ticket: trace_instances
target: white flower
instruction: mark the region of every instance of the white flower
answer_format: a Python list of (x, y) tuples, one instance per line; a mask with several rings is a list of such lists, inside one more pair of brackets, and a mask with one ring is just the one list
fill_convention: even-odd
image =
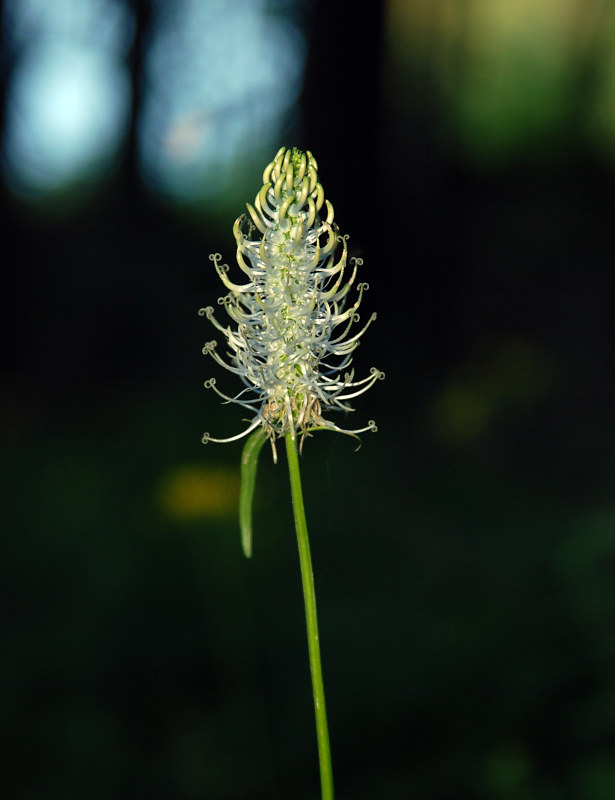
[(347, 237), (339, 235), (332, 206), (318, 181), (317, 164), (311, 153), (282, 147), (263, 173), (263, 186), (252, 205), (247, 204), (248, 213), (238, 218), (234, 226), (238, 264), (249, 280), (241, 285), (228, 279), (229, 268), (218, 253), (209, 256), (229, 293), (218, 300), (236, 327), (222, 325), (215, 317), (212, 306), (200, 310), (226, 338), (228, 363), (217, 353), (215, 340), (207, 343), (202, 350), (227, 370), (240, 376), (246, 388), (232, 398), (219, 391), (213, 377), (204, 383), (226, 400), (248, 408), (254, 415), (244, 432), (226, 439), (214, 439), (206, 432), (202, 441), (228, 442), (242, 438), (261, 425), (273, 442), (290, 431), (292, 437), (321, 428), (351, 434), (377, 430), (374, 421), (356, 430), (343, 429), (322, 416), (331, 411), (353, 411), (347, 402), (366, 391), (385, 374), (373, 367), (368, 376), (355, 381), (351, 357), (365, 329), (377, 318), (373, 313), (361, 330), (353, 332), (353, 324), (359, 321), (358, 309), (368, 284), (359, 282), (357, 299), (347, 307), (348, 296), (362, 259), (350, 258), (350, 277), (346, 276), (347, 262)]

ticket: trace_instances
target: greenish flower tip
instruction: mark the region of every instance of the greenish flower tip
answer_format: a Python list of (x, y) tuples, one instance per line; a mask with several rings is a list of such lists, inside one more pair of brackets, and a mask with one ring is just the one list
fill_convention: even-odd
[(228, 293), (218, 299), (233, 324), (222, 325), (216, 318), (213, 307), (199, 309), (199, 314), (208, 318), (226, 339), (228, 362), (217, 352), (216, 341), (207, 342), (202, 351), (227, 370), (238, 375), (246, 387), (232, 398), (219, 390), (213, 377), (204, 383), (226, 401), (248, 408), (253, 415), (247, 428), (237, 435), (218, 440), (205, 433), (202, 442), (229, 442), (245, 437), (261, 425), (271, 441), (275, 457), (275, 440), (289, 432), (294, 440), (298, 432), (302, 437), (319, 428), (353, 435), (377, 429), (374, 420), (359, 429), (344, 429), (324, 417), (330, 412), (352, 412), (347, 402), (368, 390), (384, 373), (372, 366), (368, 376), (356, 380), (351, 357), (364, 332), (377, 317), (374, 313), (357, 331), (358, 309), (369, 284), (359, 282), (354, 302), (347, 301), (363, 259), (351, 258), (347, 268), (347, 236), (340, 235), (334, 220), (334, 211), (319, 182), (317, 162), (309, 151), (281, 148), (263, 173), (263, 186), (248, 211), (236, 220), (233, 230), (237, 245), (237, 263), (249, 280), (239, 285), (228, 277), (229, 268), (218, 253), (209, 256)]

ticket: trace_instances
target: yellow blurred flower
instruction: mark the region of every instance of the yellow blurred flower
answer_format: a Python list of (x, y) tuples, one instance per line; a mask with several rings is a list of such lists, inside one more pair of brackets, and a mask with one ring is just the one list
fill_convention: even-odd
[(183, 520), (189, 520), (199, 518), (223, 518), (229, 516), (236, 516), (239, 496), (239, 474), (237, 470), (223, 467), (207, 467), (186, 465), (177, 467), (163, 477), (159, 490), (159, 501), (164, 510), (171, 516)]

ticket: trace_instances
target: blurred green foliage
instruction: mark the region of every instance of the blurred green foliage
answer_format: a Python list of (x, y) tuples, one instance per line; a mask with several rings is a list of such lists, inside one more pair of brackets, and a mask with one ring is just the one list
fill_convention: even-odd
[[(186, 509), (168, 502), (169, 481), (235, 481), (240, 447), (202, 450), (196, 432), (202, 417), (201, 399), (144, 394), (121, 397), (118, 408), (83, 407), (80, 419), (62, 419), (32, 432), (6, 455), (3, 472), (4, 588), (7, 627), (2, 660), (2, 708), (8, 766), (4, 779), (15, 797), (284, 797), (290, 785), (296, 798), (315, 796), (313, 736), (300, 590), (284, 464), (274, 467), (265, 451), (257, 492), (254, 559), (248, 563), (241, 554), (234, 507)], [(519, 417), (514, 408), (501, 412), (479, 439), (441, 442), (429, 424), (432, 404), (427, 395), (417, 404), (399, 448), (398, 423), (386, 424), (355, 453), (347, 440), (324, 434), (306, 443), (304, 459), (306, 498), (310, 514), (332, 732), (341, 796), (403, 798), (411, 787), (422, 797), (515, 798), (606, 798), (614, 776), (610, 745), (615, 719), (613, 624), (615, 596), (611, 574), (615, 553), (615, 506), (561, 492), (562, 475), (550, 452), (537, 455), (529, 434), (540, 411)], [(400, 400), (389, 397), (378, 408), (381, 419), (403, 420)], [(163, 441), (153, 442), (150, 420), (166, 419)], [(225, 421), (209, 406), (210, 427)], [(98, 434), (86, 421), (97, 417)]]

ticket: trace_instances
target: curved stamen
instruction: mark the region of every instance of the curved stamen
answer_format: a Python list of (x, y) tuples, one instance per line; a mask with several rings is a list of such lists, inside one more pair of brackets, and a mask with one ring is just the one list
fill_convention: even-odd
[(239, 439), (243, 438), (256, 429), (262, 420), (259, 414), (253, 421), (248, 428), (239, 434), (228, 438), (222, 439), (211, 437), (209, 433), (204, 433), (201, 440), (203, 444), (207, 444), (209, 442), (222, 443), (226, 443), (239, 440)]

